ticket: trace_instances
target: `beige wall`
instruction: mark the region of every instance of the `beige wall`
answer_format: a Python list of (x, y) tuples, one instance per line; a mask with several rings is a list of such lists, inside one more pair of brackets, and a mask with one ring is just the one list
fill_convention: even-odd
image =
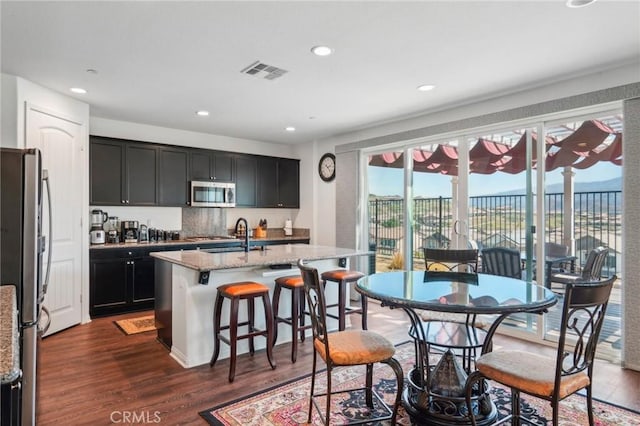
[(623, 168), (623, 254), (623, 282), (622, 286), (623, 298), (623, 365), (628, 368), (640, 371), (640, 310), (637, 306), (640, 306), (640, 174), (636, 168), (640, 157), (640, 97), (624, 101), (624, 135), (623, 154), (624, 164), (630, 166)]

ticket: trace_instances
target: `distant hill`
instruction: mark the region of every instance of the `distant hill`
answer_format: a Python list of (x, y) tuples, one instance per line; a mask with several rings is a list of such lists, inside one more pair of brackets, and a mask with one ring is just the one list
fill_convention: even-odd
[[(584, 182), (579, 182), (575, 183), (574, 190), (576, 192), (590, 192), (613, 191), (622, 191), (622, 177), (602, 181)], [(561, 193), (564, 191), (562, 183), (557, 184), (547, 185), (546, 189), (546, 193)], [(525, 189), (519, 189), (490, 194), (491, 195), (522, 195), (525, 193)]]
[[(574, 207), (577, 212), (584, 211), (598, 211), (614, 214), (621, 211), (622, 196), (613, 197), (605, 196), (603, 197), (597, 194), (587, 194), (575, 199), (576, 204)], [(618, 191), (622, 190), (622, 178), (615, 178), (610, 180), (587, 182), (583, 182), (575, 183), (574, 190), (575, 193), (592, 193)], [(558, 211), (563, 209), (563, 201), (561, 196), (552, 196), (547, 205), (547, 210), (551, 212)], [(502, 206), (509, 205), (514, 208), (522, 208), (522, 200), (518, 197), (507, 198), (499, 202)], [(501, 192), (488, 195), (489, 196), (521, 196), (525, 194), (525, 189)], [(563, 184), (547, 185), (546, 194), (555, 194), (564, 193)], [(485, 203), (481, 197), (476, 198), (471, 197), (471, 205), (475, 207), (482, 207)]]

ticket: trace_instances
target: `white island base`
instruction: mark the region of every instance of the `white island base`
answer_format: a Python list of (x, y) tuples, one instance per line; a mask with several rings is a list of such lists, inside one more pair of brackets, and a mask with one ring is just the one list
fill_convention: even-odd
[[(213, 324), (213, 310), (218, 286), (232, 282), (245, 281), (255, 281), (269, 286), (271, 301), (275, 284), (274, 280), (280, 276), (299, 275), (299, 270), (295, 265), (290, 269), (272, 269), (264, 265), (211, 270), (207, 284), (200, 284), (201, 270), (175, 263), (175, 259), (164, 259), (167, 252), (153, 253), (156, 258), (156, 323), (159, 340), (170, 346), (170, 354), (182, 367), (189, 368), (209, 363), (214, 349)], [(338, 258), (310, 260), (308, 264), (318, 269), (319, 274), (325, 271), (340, 268)], [(283, 318), (291, 315), (291, 291), (283, 290), (280, 297), (279, 313)], [(290, 325), (279, 323), (277, 344), (291, 344), (292, 335)], [(260, 301), (255, 302), (255, 326), (264, 330), (265, 324), (264, 309)], [(338, 293), (336, 284), (327, 284), (326, 293), (327, 304), (337, 303)], [(248, 339), (240, 339), (237, 344), (237, 355), (249, 352)], [(221, 317), (223, 326), (229, 322), (229, 303), (225, 301)], [(256, 351), (266, 348), (266, 338), (259, 336), (254, 338)], [(247, 317), (246, 302), (241, 301), (238, 322), (246, 321)], [(221, 343), (219, 359), (229, 358), (230, 348), (226, 343)], [(330, 329), (337, 330), (338, 326), (337, 320), (328, 318)], [(239, 334), (244, 334), (247, 327), (239, 327)], [(369, 254), (350, 252), (347, 256)], [(307, 330), (307, 335), (311, 337), (311, 330)], [(240, 254), (229, 252), (228, 256)], [(267, 355), (263, 352), (255, 356)]]

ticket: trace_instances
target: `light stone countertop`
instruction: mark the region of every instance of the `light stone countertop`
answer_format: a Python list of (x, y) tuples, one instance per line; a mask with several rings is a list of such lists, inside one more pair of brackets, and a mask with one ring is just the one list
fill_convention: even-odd
[(280, 264), (296, 264), (299, 259), (312, 260), (344, 258), (354, 256), (372, 255), (371, 251), (349, 249), (336, 247), (301, 244), (280, 245), (268, 246), (266, 250), (253, 250), (249, 252), (235, 252), (209, 253), (203, 250), (190, 250), (155, 252), (150, 253), (150, 256), (199, 271), (206, 271), (239, 268), (266, 266)]
[(0, 380), (2, 384), (14, 382), (20, 375), (19, 363), (19, 334), (16, 301), (16, 289), (14, 285), (2, 285), (0, 288)]

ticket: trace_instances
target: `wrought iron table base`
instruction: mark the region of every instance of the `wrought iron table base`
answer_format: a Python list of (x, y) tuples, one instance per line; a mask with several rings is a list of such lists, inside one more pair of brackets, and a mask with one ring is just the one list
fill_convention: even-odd
[[(419, 380), (419, 373), (418, 369), (412, 369), (408, 375), (408, 383), (402, 395), (402, 404), (410, 418), (412, 425), (432, 425), (437, 426), (468, 425), (472, 424), (467, 412), (465, 397), (441, 396), (425, 390), (415, 383)], [(477, 426), (483, 426), (492, 424), (497, 420), (498, 411), (486, 389), (485, 392), (475, 396), (472, 400)]]

